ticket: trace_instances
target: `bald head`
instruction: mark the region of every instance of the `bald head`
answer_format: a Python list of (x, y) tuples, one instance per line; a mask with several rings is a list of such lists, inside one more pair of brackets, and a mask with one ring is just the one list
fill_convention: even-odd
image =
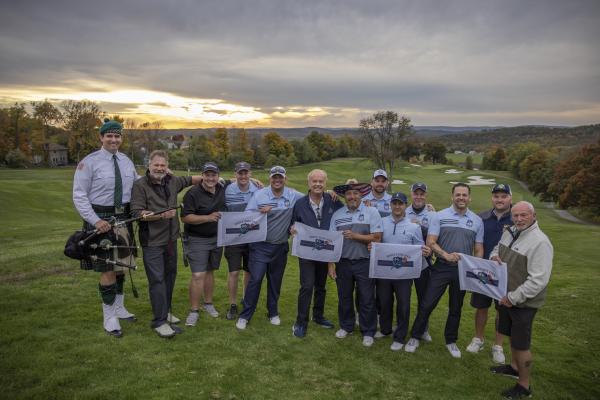
[(526, 201), (521, 201), (512, 206), (511, 210), (512, 218), (514, 224), (517, 230), (521, 231), (526, 229), (534, 223), (536, 218), (536, 215), (534, 207), (532, 204)]

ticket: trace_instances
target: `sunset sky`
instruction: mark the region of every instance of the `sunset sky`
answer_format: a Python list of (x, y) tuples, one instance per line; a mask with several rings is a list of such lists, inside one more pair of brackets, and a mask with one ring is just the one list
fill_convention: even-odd
[(35, 1), (19, 0), (0, 3), (0, 105), (6, 106), (18, 101), (87, 99), (99, 102), (105, 111), (141, 121), (162, 120), (165, 127), (356, 127), (359, 120), (378, 110), (393, 110), (410, 117), (415, 125), (579, 125), (600, 122), (600, 0), (499, 1), (351, 1), (173, 1)]

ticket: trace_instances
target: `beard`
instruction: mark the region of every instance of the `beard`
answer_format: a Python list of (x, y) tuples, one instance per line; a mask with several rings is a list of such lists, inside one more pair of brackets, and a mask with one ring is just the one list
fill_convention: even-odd
[(151, 171), (150, 175), (152, 179), (158, 181), (162, 181), (166, 175), (166, 173), (152, 173)]

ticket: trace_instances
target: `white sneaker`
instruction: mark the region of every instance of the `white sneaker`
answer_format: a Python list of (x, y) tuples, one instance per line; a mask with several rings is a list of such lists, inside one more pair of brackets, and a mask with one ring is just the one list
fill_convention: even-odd
[(204, 303), (203, 308), (211, 317), (216, 318), (219, 316), (219, 313), (215, 308), (213, 304), (205, 304)]
[(382, 331), (377, 331), (374, 336), (375, 339), (378, 339), (383, 338), (387, 336), (389, 336), (389, 334), (384, 334), (380, 332)]
[(236, 328), (240, 330), (245, 330), (248, 322), (249, 321), (243, 318), (239, 318), (236, 323)]
[(340, 339), (342, 339), (348, 336), (349, 334), (349, 332), (348, 332), (343, 329), (339, 329), (335, 334), (336, 337)]
[(419, 346), (419, 340), (414, 338), (410, 338), (408, 342), (405, 346), (404, 348), (406, 352), (413, 353), (414, 353)]
[(374, 338), (371, 336), (364, 336), (362, 342), (363, 346), (367, 347), (371, 347), (372, 346), (374, 342)]
[(470, 343), (466, 348), (466, 352), (467, 351), (471, 353), (477, 353), (483, 349), (484, 345), (484, 341), (479, 338), (475, 337), (474, 337)]
[(169, 312), (167, 316), (167, 320), (169, 323), (176, 324), (181, 322), (181, 320), (180, 319)]
[(175, 336), (176, 333), (171, 327), (168, 323), (165, 323), (160, 326), (154, 329), (157, 334), (162, 338), (169, 338)]
[(422, 340), (429, 343), (430, 342), (432, 342), (432, 338), (428, 331), (425, 331), (421, 337)]
[(503, 347), (499, 345), (493, 345), (492, 347), (492, 351), (493, 361), (496, 363), (500, 364), (504, 364), (505, 362), (505, 356), (503, 351)]
[(279, 326), (281, 323), (280, 317), (277, 315), (269, 318), (271, 324), (277, 326)]
[(399, 342), (394, 341), (390, 347), (391, 350), (394, 351), (398, 351), (402, 349), (403, 348), (403, 344)]
[(197, 311), (190, 311), (186, 319), (185, 325), (188, 326), (196, 326), (197, 323), (199, 318), (199, 312)]
[(461, 352), (455, 342), (450, 344), (445, 345), (452, 356), (452, 357), (457, 358), (461, 358)]

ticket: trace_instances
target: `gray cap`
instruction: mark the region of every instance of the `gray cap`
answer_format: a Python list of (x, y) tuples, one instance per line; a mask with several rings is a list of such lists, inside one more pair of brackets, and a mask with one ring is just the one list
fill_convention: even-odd
[(251, 165), (248, 163), (243, 161), (241, 162), (236, 163), (235, 168), (235, 172), (238, 172), (244, 170), (250, 171), (251, 169)]
[(218, 167), (215, 163), (211, 162), (208, 162), (203, 165), (202, 170), (203, 174), (205, 172), (211, 171), (217, 173), (221, 172), (220, 171)]
[(286, 171), (284, 167), (280, 166), (274, 166), (270, 169), (269, 176), (272, 177), (276, 175), (282, 175), (280, 176), (286, 177)]

